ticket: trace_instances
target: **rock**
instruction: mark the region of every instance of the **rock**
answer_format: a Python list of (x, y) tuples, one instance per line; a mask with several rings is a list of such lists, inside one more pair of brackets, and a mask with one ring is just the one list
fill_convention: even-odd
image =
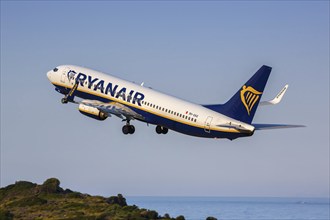
[(58, 185), (60, 185), (60, 181), (58, 179), (54, 178), (49, 178), (51, 179), (48, 179), (41, 185), (40, 190), (41, 193), (48, 193), (46, 194), (55, 193), (62, 193), (65, 191)]

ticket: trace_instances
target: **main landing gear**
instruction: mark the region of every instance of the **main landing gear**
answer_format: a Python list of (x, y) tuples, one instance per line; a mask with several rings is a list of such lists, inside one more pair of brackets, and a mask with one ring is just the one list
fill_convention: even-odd
[(127, 135), (128, 134), (133, 134), (135, 131), (135, 127), (134, 126), (129, 124), (129, 120), (126, 125), (123, 126), (122, 130), (123, 134)]
[(158, 125), (156, 127), (156, 133), (159, 134), (167, 134), (168, 132), (168, 128)]

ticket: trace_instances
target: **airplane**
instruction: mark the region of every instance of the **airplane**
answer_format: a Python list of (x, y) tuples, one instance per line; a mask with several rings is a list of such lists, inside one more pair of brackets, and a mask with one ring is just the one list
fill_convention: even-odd
[[(155, 129), (157, 134), (167, 134), (169, 129), (184, 134), (198, 137), (213, 138), (225, 138), (232, 140), (242, 137), (248, 137), (253, 135), (256, 130), (260, 130), (282, 128), (305, 127), (301, 125), (267, 124), (253, 124), (252, 120), (259, 105), (274, 105), (280, 102), (288, 88), (287, 84), (283, 88), (273, 100), (260, 102), (263, 92), (272, 69), (271, 67), (264, 65), (224, 104), (202, 105), (190, 102), (159, 92), (144, 86), (144, 83), (138, 84), (131, 82), (87, 68), (73, 65), (61, 65), (47, 72), (47, 76), (50, 82), (55, 86), (55, 90), (65, 96), (61, 100), (62, 104), (71, 103), (78, 104), (78, 111), (84, 115), (101, 121), (113, 115), (122, 119), (125, 124), (122, 128), (123, 135), (132, 134), (135, 132), (135, 128), (130, 121), (137, 120), (148, 124), (156, 125)], [(83, 100), (78, 101), (74, 100), (75, 96)]]

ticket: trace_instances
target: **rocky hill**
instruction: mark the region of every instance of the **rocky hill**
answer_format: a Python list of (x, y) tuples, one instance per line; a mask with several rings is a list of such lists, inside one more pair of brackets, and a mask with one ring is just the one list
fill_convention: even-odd
[[(14, 184), (8, 186), (0, 189), (0, 220), (21, 219), (27, 220), (30, 219), (46, 219), (79, 220), (137, 220), (162, 219), (185, 220), (183, 216), (172, 218), (167, 214), (160, 216), (156, 211), (140, 208), (134, 205), (127, 205), (126, 200), (121, 194), (107, 198), (99, 196), (93, 196), (73, 191), (69, 189), (64, 189), (60, 187), (60, 182), (57, 178), (52, 178), (47, 180), (41, 185), (25, 181), (19, 181)], [(209, 217), (210, 220), (215, 218)]]

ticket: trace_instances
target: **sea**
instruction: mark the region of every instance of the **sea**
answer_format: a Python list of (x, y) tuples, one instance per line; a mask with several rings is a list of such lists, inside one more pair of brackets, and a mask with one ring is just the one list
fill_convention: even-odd
[(208, 217), (212, 216), (220, 220), (304, 220), (330, 220), (330, 215), (329, 198), (290, 198), (258, 197), (153, 197), (142, 197), (127, 197), (127, 203), (130, 205), (136, 205), (140, 208), (144, 208), (157, 211), (162, 216), (167, 213), (172, 217), (176, 217), (180, 215), (184, 216), (186, 220), (204, 220)]

